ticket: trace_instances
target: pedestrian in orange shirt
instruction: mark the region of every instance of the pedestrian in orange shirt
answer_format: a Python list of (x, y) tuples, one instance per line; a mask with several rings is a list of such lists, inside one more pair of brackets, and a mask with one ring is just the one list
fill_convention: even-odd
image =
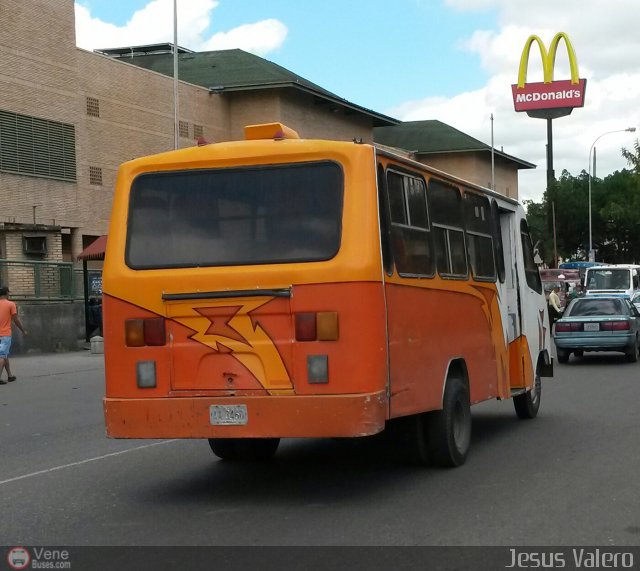
[(9, 355), (12, 339), (12, 328), (11, 330), (12, 321), (22, 331), (23, 335), (28, 335), (17, 315), (17, 311), (15, 303), (8, 300), (9, 287), (0, 287), (0, 384), (5, 384), (8, 382), (1, 378), (2, 372), (5, 368), (7, 373), (9, 382), (15, 381), (16, 377), (12, 375), (9, 362)]

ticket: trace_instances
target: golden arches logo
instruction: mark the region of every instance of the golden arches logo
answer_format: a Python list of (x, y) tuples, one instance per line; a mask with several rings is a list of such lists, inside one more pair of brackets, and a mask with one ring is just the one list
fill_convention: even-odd
[(555, 62), (558, 46), (561, 40), (564, 40), (568, 54), (571, 76), (571, 84), (579, 84), (579, 75), (576, 55), (572, 44), (566, 33), (562, 32), (558, 32), (552, 40), (548, 52), (543, 42), (537, 35), (530, 35), (526, 42), (521, 57), (518, 76), (517, 88), (524, 88), (526, 82), (529, 59), (531, 47), (534, 42), (538, 45), (541, 57), (543, 70), (543, 83), (552, 83), (554, 80), (554, 74)]

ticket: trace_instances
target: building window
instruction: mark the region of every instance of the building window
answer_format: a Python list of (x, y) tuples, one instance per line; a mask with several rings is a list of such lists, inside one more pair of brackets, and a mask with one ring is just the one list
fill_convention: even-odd
[(181, 137), (188, 138), (189, 136), (189, 126), (188, 122), (184, 121), (179, 121), (179, 136)]
[(14, 113), (0, 110), (0, 171), (76, 182), (76, 174), (75, 127), (72, 125)]
[(95, 98), (91, 97), (86, 97), (86, 110), (88, 116), (96, 117), (100, 117), (100, 113), (99, 100)]
[(193, 135), (194, 139), (197, 139), (204, 136), (204, 130), (202, 125), (193, 124)]
[(46, 238), (45, 236), (23, 236), (23, 248), (25, 254), (40, 255), (44, 255), (47, 253)]
[(89, 169), (89, 181), (91, 185), (102, 186), (102, 168), (90, 166)]

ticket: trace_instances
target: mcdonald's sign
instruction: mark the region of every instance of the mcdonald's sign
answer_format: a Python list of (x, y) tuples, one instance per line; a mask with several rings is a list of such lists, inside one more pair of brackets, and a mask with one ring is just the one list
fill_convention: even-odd
[[(574, 107), (583, 107), (586, 87), (586, 79), (579, 79), (577, 59), (571, 42), (565, 32), (559, 32), (553, 37), (548, 51), (540, 38), (533, 34), (527, 39), (521, 56), (517, 84), (512, 85), (512, 90), (515, 112), (527, 112), (530, 116), (540, 118), (555, 118), (570, 114)], [(554, 81), (554, 72), (557, 49), (561, 39), (565, 43), (569, 60), (571, 79), (567, 80)], [(538, 45), (542, 62), (543, 74), (543, 82), (533, 83), (526, 82), (530, 51), (533, 42)]]

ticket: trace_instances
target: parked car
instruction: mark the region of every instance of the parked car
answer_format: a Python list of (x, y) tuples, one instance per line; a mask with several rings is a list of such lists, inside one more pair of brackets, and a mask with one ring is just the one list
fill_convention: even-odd
[(585, 351), (617, 351), (624, 352), (629, 363), (638, 361), (640, 313), (627, 297), (598, 295), (574, 299), (556, 323), (553, 335), (556, 346), (557, 358), (560, 363), (568, 363), (571, 352), (580, 358)]

